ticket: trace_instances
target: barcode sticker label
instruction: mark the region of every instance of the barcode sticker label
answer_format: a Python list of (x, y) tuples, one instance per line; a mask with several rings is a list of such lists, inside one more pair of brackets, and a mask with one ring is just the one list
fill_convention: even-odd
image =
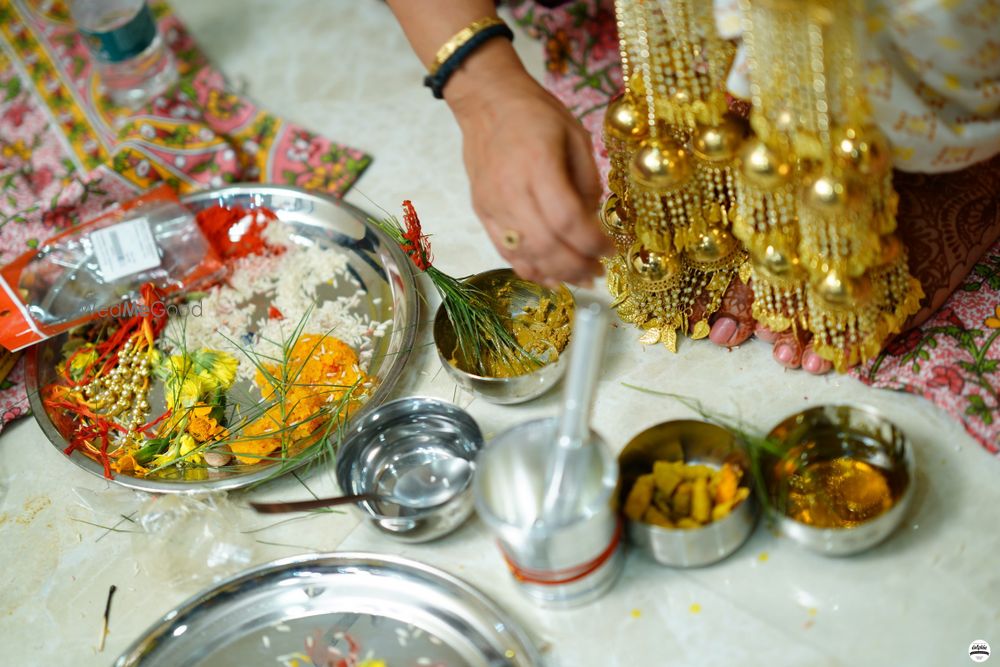
[(114, 225), (91, 233), (90, 237), (103, 279), (107, 282), (113, 282), (120, 278), (160, 266), (159, 253), (147, 220), (143, 217), (132, 220)]

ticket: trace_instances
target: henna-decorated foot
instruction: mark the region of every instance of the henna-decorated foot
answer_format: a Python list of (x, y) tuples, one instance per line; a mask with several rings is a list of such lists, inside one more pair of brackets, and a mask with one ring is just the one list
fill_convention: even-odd
[[(894, 172), (894, 186), (899, 194), (898, 233), (908, 249), (911, 273), (920, 280), (926, 296), (922, 308), (907, 323), (907, 329), (918, 326), (929, 318), (966, 279), (973, 267), (1000, 236), (1000, 155), (988, 161), (958, 172), (932, 175)], [(709, 337), (716, 344), (730, 347), (742, 343), (748, 336), (744, 335), (749, 325), (755, 337), (774, 344), (774, 360), (785, 368), (801, 368), (813, 374), (824, 374), (831, 370), (832, 364), (818, 355), (811, 347), (809, 334), (776, 333), (761, 325), (754, 325), (750, 312), (752, 293), (744, 283), (734, 283), (724, 298)]]
[(776, 362), (785, 368), (794, 369), (801, 368), (812, 374), (820, 375), (828, 373), (832, 368), (832, 364), (818, 355), (813, 349), (810, 343), (811, 336), (805, 331), (797, 335), (789, 332), (777, 333), (758, 323), (752, 318), (752, 308), (753, 296), (752, 289), (746, 284), (736, 280), (731, 285), (724, 296), (720, 308), (713, 316), (709, 339), (718, 346), (731, 347), (740, 345), (753, 335), (774, 345), (773, 356)]
[(803, 352), (802, 359), (802, 369), (814, 375), (823, 375), (829, 373), (833, 368), (833, 364), (814, 351), (812, 345), (808, 344)]
[(819, 356), (814, 350), (811, 344), (811, 335), (807, 332), (801, 332), (797, 334), (790, 332), (777, 333), (762, 325), (758, 325), (755, 331), (755, 336), (760, 339), (773, 345), (772, 355), (777, 363), (785, 368), (794, 369), (800, 368), (814, 375), (822, 375), (828, 373), (832, 368), (832, 363)]
[(710, 318), (711, 328), (709, 335), (709, 339), (716, 344), (725, 347), (734, 347), (740, 345), (753, 335), (756, 324), (752, 316), (753, 293), (751, 287), (736, 278), (724, 295), (719, 310)]
[[(926, 296), (922, 308), (907, 323), (907, 329), (918, 326), (928, 319), (964, 281), (973, 267), (1000, 236), (1000, 155), (988, 161), (958, 172), (932, 175), (894, 172), (894, 186), (899, 195), (898, 234), (908, 249), (911, 273), (920, 280)], [(752, 317), (753, 289), (736, 279), (725, 294), (719, 309), (710, 319), (709, 339), (718, 346), (731, 347), (740, 345), (752, 335), (774, 345), (773, 356), (778, 365), (819, 375), (830, 372), (832, 364), (813, 351), (808, 333), (775, 332), (755, 322)], [(704, 302), (695, 304), (691, 322), (704, 319)]]
[[(708, 319), (711, 326), (708, 336), (711, 341), (720, 346), (733, 347), (740, 345), (753, 335), (755, 324), (752, 315), (753, 292), (751, 288), (735, 277), (722, 298), (719, 308)], [(689, 317), (690, 329), (688, 333), (691, 334), (695, 325), (705, 319), (709, 295), (706, 291), (696, 299)]]
[(806, 346), (807, 335), (802, 334), (798, 334), (791, 332), (782, 332), (777, 335), (773, 343), (772, 356), (779, 365), (789, 369), (798, 369), (801, 365), (803, 353)]

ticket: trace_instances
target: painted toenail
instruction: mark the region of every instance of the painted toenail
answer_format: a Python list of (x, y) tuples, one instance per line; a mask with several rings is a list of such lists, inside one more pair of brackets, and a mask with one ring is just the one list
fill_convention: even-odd
[(719, 319), (712, 327), (712, 338), (714, 342), (721, 344), (727, 344), (733, 337), (737, 333), (738, 325), (736, 321), (727, 317)]
[(775, 358), (781, 363), (786, 365), (791, 364), (795, 355), (794, 349), (788, 345), (779, 345), (774, 352)]
[(807, 372), (816, 373), (821, 370), (822, 362), (821, 358), (818, 355), (810, 354), (803, 361), (803, 367)]

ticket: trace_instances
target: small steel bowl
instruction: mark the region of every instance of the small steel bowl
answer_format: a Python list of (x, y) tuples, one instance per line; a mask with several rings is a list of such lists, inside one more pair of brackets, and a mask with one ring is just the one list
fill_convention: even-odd
[[(565, 370), (567, 354), (560, 354), (556, 360), (526, 374), (502, 378), (477, 375), (452, 363), (457, 345), (454, 329), (443, 307), (439, 306), (435, 317), (433, 333), (438, 355), (446, 370), (457, 384), (474, 395), (494, 404), (514, 404), (526, 402), (540, 396), (557, 384)], [(487, 293), (494, 293), (510, 285), (514, 290), (508, 315), (515, 316), (521, 314), (528, 307), (537, 306), (542, 297), (559, 298), (574, 303), (572, 295), (564, 285), (557, 292), (518, 277), (511, 269), (497, 269), (473, 275), (466, 281)]]
[[(655, 461), (675, 461), (719, 467), (727, 461), (737, 464), (744, 470), (740, 486), (751, 486), (749, 458), (741, 442), (729, 431), (713, 424), (691, 420), (680, 420), (658, 424), (643, 431), (628, 443), (619, 456), (620, 480), (619, 503), (623, 506), (629, 490), (640, 475), (651, 472)], [(629, 539), (660, 564), (675, 567), (700, 567), (720, 561), (737, 550), (752, 533), (759, 513), (753, 492), (722, 519), (698, 528), (666, 528), (637, 521), (626, 520)]]
[[(769, 511), (782, 533), (804, 547), (825, 555), (840, 556), (855, 554), (868, 549), (883, 541), (901, 524), (912, 501), (915, 483), (915, 461), (912, 448), (903, 432), (873, 408), (865, 406), (830, 405), (811, 408), (787, 418), (770, 432), (769, 439), (782, 450), (785, 454), (764, 453), (761, 458), (762, 475), (771, 500)], [(893, 503), (892, 507), (872, 519), (851, 527), (833, 528), (817, 528), (790, 517), (783, 510), (784, 479), (805, 466), (816, 462), (845, 456), (863, 461), (884, 470)]]
[[(407, 471), (439, 459), (463, 458), (472, 465), (483, 444), (483, 437), (477, 424), (467, 413), (455, 405), (434, 398), (412, 397), (393, 401), (364, 416), (348, 433), (337, 454), (336, 477), (343, 494), (377, 493), (391, 496), (396, 480)], [(387, 501), (369, 501), (357, 503), (356, 507), (372, 526), (387, 535), (403, 542), (425, 542), (444, 536), (459, 527), (473, 512), (472, 478), (471, 474), (465, 485), (445, 501), (432, 507), (418, 508), (403, 507)]]

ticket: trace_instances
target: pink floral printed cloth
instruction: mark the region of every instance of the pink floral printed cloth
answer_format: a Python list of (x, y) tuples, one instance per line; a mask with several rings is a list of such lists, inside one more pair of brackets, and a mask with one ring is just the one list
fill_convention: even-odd
[[(210, 65), (165, 2), (151, 3), (161, 33), (176, 58), (181, 82), (138, 113), (114, 107), (103, 98), (86, 49), (72, 25), (65, 1), (0, 0), (0, 265), (5, 264), (47, 238), (163, 181), (182, 193), (248, 180), (293, 185), (338, 196), (347, 191), (372, 159), (362, 152), (330, 141), (277, 118), (229, 91), (222, 75)], [(21, 362), (0, 385), (0, 426), (29, 412)]]
[[(1000, 241), (989, 250), (965, 283), (926, 324), (894, 340), (876, 360), (851, 372), (857, 378), (876, 387), (905, 391), (926, 397), (962, 423), (968, 432), (990, 452), (1000, 456), (1000, 345), (995, 344), (1000, 334)], [(601, 136), (604, 107), (622, 87), (616, 30), (612, 4), (609, 0), (572, 0), (554, 9), (543, 8), (531, 0), (512, 1), (516, 19), (544, 43), (547, 71), (546, 86), (567, 105), (592, 134), (598, 164), (606, 183), (608, 157)], [(973, 208), (971, 214), (997, 216), (998, 201), (992, 201)], [(962, 194), (942, 192), (941, 207), (965, 205), (948, 197), (961, 198)]]

